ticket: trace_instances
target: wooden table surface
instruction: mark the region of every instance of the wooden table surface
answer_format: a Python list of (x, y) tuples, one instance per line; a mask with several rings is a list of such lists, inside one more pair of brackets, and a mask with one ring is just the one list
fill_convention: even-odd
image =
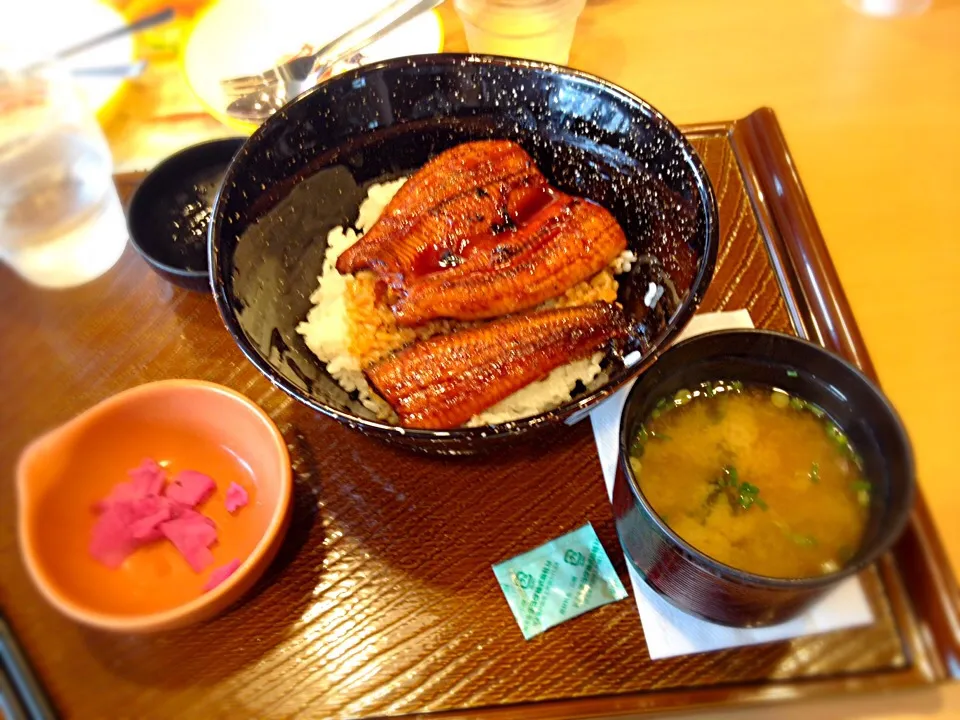
[[(956, 571), (960, 571), (960, 523), (960, 495), (954, 488), (951, 409), (960, 404), (960, 387), (952, 377), (960, 346), (960, 232), (952, 221), (960, 186), (960, 0), (934, 0), (932, 9), (917, 18), (879, 19), (858, 15), (839, 0), (724, 0), (589, 0), (574, 41), (570, 65), (608, 78), (645, 98), (678, 123), (737, 118), (764, 104), (775, 108), (883, 386), (904, 417), (917, 451), (921, 483)], [(202, 112), (180, 75), (174, 52), (186, 22), (143, 37), (140, 50), (154, 61), (146, 74), (124, 91), (103, 118), (119, 169), (145, 168), (177, 148), (205, 138), (233, 134)], [(960, 716), (960, 685), (884, 697), (852, 697), (791, 707), (776, 714), (782, 718), (920, 718)], [(449, 4), (441, 8), (447, 31), (447, 50), (465, 50), (462, 30)], [(161, 3), (151, 0), (117, 1), (130, 14), (139, 14)], [(719, 718), (762, 718), (770, 709), (708, 715)], [(182, 15), (189, 16), (204, 0), (177, 0)]]

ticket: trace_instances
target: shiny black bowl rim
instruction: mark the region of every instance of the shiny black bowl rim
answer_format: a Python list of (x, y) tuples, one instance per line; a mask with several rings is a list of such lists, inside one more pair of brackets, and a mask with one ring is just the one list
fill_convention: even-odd
[[(219, 207), (222, 194), (237, 174), (237, 160), (244, 155), (242, 147), (229, 166), (214, 201), (208, 232), (210, 283), (221, 318), (243, 353), (275, 386), (322, 414), (354, 427), (394, 436), (425, 440), (447, 439), (468, 441), (494, 436), (521, 433), (578, 415), (577, 422), (592, 408), (632, 380), (657, 357), (657, 350), (617, 382), (609, 382), (576, 401), (530, 417), (495, 425), (439, 430), (408, 428), (365, 418), (330, 407), (298, 389), (270, 366), (250, 344), (233, 313), (219, 262), (218, 230), (221, 223)], [(715, 196), (711, 182), (699, 156), (679, 129), (659, 111), (643, 99), (612, 83), (592, 74), (555, 64), (499, 56), (458, 53), (441, 53), (396, 58), (361, 66), (331, 78), (327, 82), (351, 82), (367, 73), (409, 65), (460, 66), (464, 64), (495, 64), (563, 74), (588, 81), (604, 91), (639, 105), (650, 121), (677, 143), (696, 172), (698, 188), (705, 211), (705, 243), (702, 262), (686, 299), (677, 310), (671, 323), (650, 345), (663, 347), (685, 327), (704, 296), (714, 271), (719, 245), (719, 221)], [(267, 126), (285, 120), (285, 108), (264, 122), (245, 143), (244, 147), (258, 143)], [(321, 83), (298, 97), (288, 107), (293, 107), (325, 89)]]
[[(154, 174), (162, 171), (169, 165), (182, 160), (184, 157), (212, 149), (217, 149), (221, 146), (225, 149), (232, 148), (235, 155), (244, 144), (244, 137), (227, 137), (203, 142), (188, 146), (165, 158), (147, 173), (132, 194), (127, 204), (128, 229), (130, 224), (129, 219), (137, 210), (137, 206), (145, 202), (145, 198), (150, 192), (148, 181)], [(156, 258), (148, 247), (144, 247), (137, 239), (133, 232), (129, 233), (130, 243), (141, 257), (150, 265), (160, 271), (187, 281), (197, 280), (202, 281), (211, 279), (209, 245), (210, 237), (208, 220), (208, 248), (207, 259), (208, 265), (205, 270), (189, 270), (162, 262)], [(218, 190), (213, 207), (219, 194)], [(210, 216), (213, 217), (213, 209)]]
[[(890, 548), (900, 535), (908, 521), (916, 491), (914, 457), (906, 430), (898, 413), (880, 389), (854, 365), (819, 345), (791, 335), (762, 329), (740, 329), (736, 330), (719, 330), (697, 335), (672, 346), (657, 359), (656, 363), (669, 363), (671, 352), (721, 336), (765, 335), (776, 341), (812, 347), (823, 356), (824, 361), (843, 366), (854, 374), (863, 385), (869, 388), (888, 413), (887, 419), (896, 430), (900, 444), (906, 454), (905, 459), (910, 485), (901, 508), (895, 512), (895, 520), (881, 542), (876, 543), (858, 562), (845, 565), (835, 572), (807, 578), (780, 578), (751, 573), (717, 561), (684, 540), (663, 521), (647, 500), (639, 486), (628, 459), (632, 437), (628, 438), (627, 409), (633, 402), (642, 402), (637, 397), (641, 383), (637, 382), (630, 390), (624, 404), (619, 427), (619, 461), (634, 499), (660, 532), (698, 564), (720, 577), (745, 585), (775, 589), (813, 589), (836, 584), (841, 580), (858, 573), (874, 562)], [(770, 362), (769, 358), (757, 354), (757, 358)], [(784, 365), (785, 370), (795, 367)]]

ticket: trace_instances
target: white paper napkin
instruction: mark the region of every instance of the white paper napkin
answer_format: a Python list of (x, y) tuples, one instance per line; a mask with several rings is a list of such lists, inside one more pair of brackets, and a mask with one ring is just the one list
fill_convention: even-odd
[[(644, 582), (628, 562), (630, 576), (651, 659), (656, 659), (782, 640), (800, 636), (868, 624), (873, 621), (873, 615), (858, 578), (852, 576), (804, 614), (786, 623), (758, 629), (737, 629), (711, 623), (691, 616), (677, 609), (662, 598)], [(627, 385), (591, 413), (591, 420), (608, 495), (612, 501), (613, 485), (618, 452), (619, 421), (624, 402), (631, 386)], [(747, 309), (730, 312), (701, 314), (694, 317), (678, 340), (713, 330), (754, 327)]]

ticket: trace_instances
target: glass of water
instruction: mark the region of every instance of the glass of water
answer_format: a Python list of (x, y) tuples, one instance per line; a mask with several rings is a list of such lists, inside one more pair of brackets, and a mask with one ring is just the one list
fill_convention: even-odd
[(578, 18), (585, 6), (585, 0), (455, 0), (454, 5), (463, 23), (468, 46), (471, 52), (496, 54), (548, 62), (562, 65), (567, 64)]
[(31, 283), (44, 287), (61, 288), (76, 286), (100, 276), (114, 265), (125, 248), (127, 236), (124, 213), (112, 179), (112, 160), (106, 140), (93, 115), (84, 108), (69, 75), (56, 65), (33, 71), (5, 69), (0, 64), (0, 259)]

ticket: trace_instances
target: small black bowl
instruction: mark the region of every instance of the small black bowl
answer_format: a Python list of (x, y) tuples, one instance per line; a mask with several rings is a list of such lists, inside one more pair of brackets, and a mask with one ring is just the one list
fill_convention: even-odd
[(129, 236), (133, 246), (153, 270), (170, 282), (186, 289), (204, 292), (210, 292), (208, 253), (208, 226), (214, 200), (227, 167), (244, 142), (244, 138), (228, 138), (201, 143), (184, 149), (165, 159), (145, 177), (132, 196), (127, 209), (127, 221)]
[[(242, 148), (229, 169), (217, 199), (210, 229), (211, 273), (220, 314), (243, 352), (275, 385), (313, 409), (372, 436), (420, 450), (442, 453), (474, 453), (574, 421), (633, 377), (689, 321), (712, 277), (718, 246), (718, 223), (714, 193), (703, 165), (681, 132), (646, 102), (604, 80), (566, 68), (522, 60), (471, 55), (433, 55), (388, 60), (344, 73), (309, 91), (266, 121)], [(351, 226), (369, 186), (412, 174), (438, 153), (464, 142), (491, 138), (513, 139), (525, 149), (556, 188), (597, 201), (613, 213), (640, 259), (621, 283), (619, 299), (634, 330), (630, 345), (641, 350), (641, 361), (629, 366), (614, 352), (605, 357), (603, 378), (582, 389), (567, 405), (516, 422), (441, 431), (401, 428), (381, 422), (333, 379), (295, 330), (306, 316), (322, 269), (328, 232), (337, 225)]]
[[(820, 347), (794, 337), (764, 330), (711, 332), (679, 343), (662, 355), (636, 383), (627, 397), (620, 423), (619, 452), (613, 499), (616, 527), (628, 559), (656, 592), (680, 609), (707, 620), (731, 626), (752, 627), (777, 623), (793, 618), (845, 578), (861, 571), (888, 550), (905, 527), (915, 495), (915, 470), (912, 450), (900, 418), (880, 390), (852, 365)], [(678, 390), (717, 380), (731, 380), (776, 387), (821, 407), (839, 425), (863, 460), (865, 477), (872, 483), (870, 513), (860, 549), (840, 571), (810, 578), (790, 579), (771, 578), (742, 571), (715, 561), (684, 541), (665, 524), (645, 498), (629, 464), (629, 450), (641, 425), (661, 398), (673, 396)]]

